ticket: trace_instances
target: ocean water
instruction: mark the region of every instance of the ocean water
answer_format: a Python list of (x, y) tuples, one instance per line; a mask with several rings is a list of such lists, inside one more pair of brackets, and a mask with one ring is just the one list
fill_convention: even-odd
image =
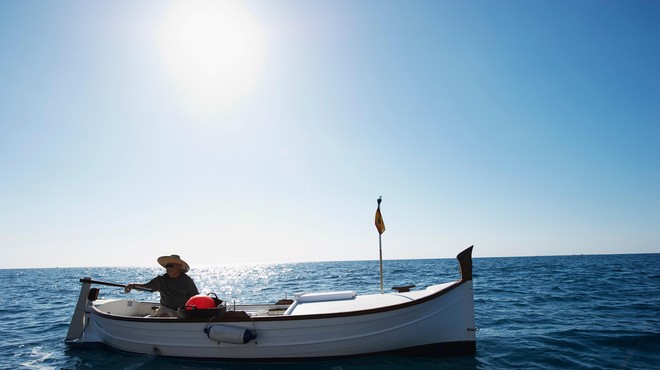
[[(69, 268), (0, 270), (0, 335), (0, 369), (175, 369), (179, 370), (222, 369), (332, 369), (638, 369), (660, 369), (660, 254), (638, 254), (634, 255), (589, 255), (474, 259), (475, 315), (478, 328), (476, 355), (447, 358), (431, 358), (387, 355), (323, 361), (272, 363), (242, 363), (173, 359), (119, 352), (105, 347), (69, 348), (63, 342), (80, 288), (79, 278), (87, 276), (99, 280), (121, 283), (146, 281), (163, 270), (159, 268)], [(228, 266), (193, 268), (190, 273), (203, 293), (213, 292), (226, 301), (240, 303), (273, 302), (302, 291), (356, 290), (362, 294), (380, 292), (378, 261), (337, 262)], [(419, 289), (431, 284), (459, 279), (458, 265), (455, 259), (384, 261), (385, 288), (414, 283)], [(102, 298), (126, 297), (121, 288), (100, 286)], [(157, 293), (131, 292), (130, 298), (157, 300)]]

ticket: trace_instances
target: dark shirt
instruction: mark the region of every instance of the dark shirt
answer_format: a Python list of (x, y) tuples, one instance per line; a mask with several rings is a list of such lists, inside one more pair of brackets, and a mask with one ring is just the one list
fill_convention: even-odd
[(185, 305), (189, 298), (195, 295), (200, 294), (194, 282), (189, 276), (182, 272), (178, 277), (172, 278), (165, 274), (157, 276), (149, 282), (145, 284), (146, 287), (156, 291), (160, 292), (160, 303), (164, 306), (175, 310)]

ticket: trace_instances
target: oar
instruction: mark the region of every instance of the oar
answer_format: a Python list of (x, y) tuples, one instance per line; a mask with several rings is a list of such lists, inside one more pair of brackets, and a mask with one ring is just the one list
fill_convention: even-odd
[[(127, 285), (109, 282), (108, 282), (93, 280), (90, 278), (81, 278), (79, 281), (83, 283), (97, 284), (102, 285), (126, 288)], [(153, 290), (147, 288), (143, 288), (135, 286), (133, 289), (142, 291), (153, 292)]]

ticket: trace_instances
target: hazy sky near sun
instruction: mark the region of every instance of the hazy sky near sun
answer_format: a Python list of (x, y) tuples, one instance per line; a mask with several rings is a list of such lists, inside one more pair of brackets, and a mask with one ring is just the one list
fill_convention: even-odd
[(177, 253), (192, 264), (378, 259), (378, 234), (373, 223), (377, 197), (383, 195), (383, 259), (452, 257), (473, 243), (476, 257), (491, 256), (660, 252), (660, 1), (408, 1), (368, 0), (183, 1), (60, 1), (6, 0), (0, 2), (0, 248), (0, 267), (153, 266), (160, 255)]

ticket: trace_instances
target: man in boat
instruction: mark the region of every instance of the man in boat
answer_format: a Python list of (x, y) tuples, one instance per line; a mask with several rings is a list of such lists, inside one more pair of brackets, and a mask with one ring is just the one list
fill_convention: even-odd
[(130, 292), (132, 288), (136, 287), (149, 289), (160, 292), (160, 307), (153, 316), (165, 316), (178, 317), (178, 308), (185, 306), (190, 297), (200, 293), (193, 280), (185, 273), (189, 271), (189, 265), (177, 255), (171, 255), (169, 256), (162, 256), (157, 259), (158, 263), (166, 269), (166, 273), (162, 275), (157, 276), (146, 284), (140, 284), (134, 283), (128, 284), (125, 288), (126, 293)]

